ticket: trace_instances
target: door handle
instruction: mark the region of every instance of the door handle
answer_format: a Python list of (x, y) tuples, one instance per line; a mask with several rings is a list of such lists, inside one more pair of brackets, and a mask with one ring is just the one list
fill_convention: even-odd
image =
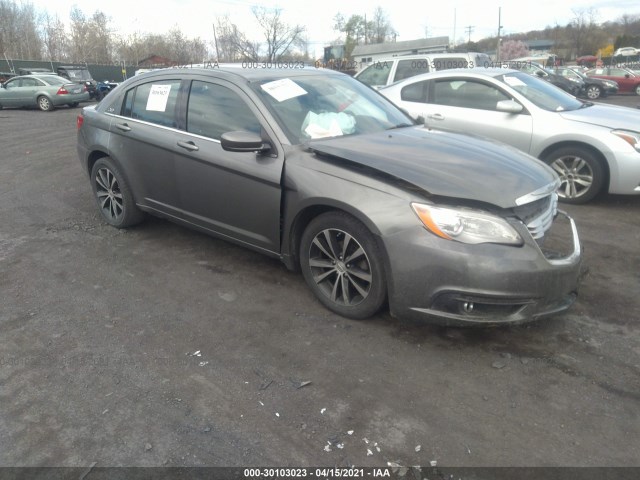
[(131, 127), (130, 127), (125, 123), (121, 124), (116, 124), (116, 128), (120, 129), (122, 131), (127, 132), (131, 130)]
[(437, 120), (444, 120), (445, 118), (442, 114), (438, 113), (434, 114), (431, 114), (427, 116), (428, 119)]
[(178, 141), (177, 144), (180, 147), (185, 149), (189, 151), (198, 151), (199, 149), (200, 148), (191, 141)]

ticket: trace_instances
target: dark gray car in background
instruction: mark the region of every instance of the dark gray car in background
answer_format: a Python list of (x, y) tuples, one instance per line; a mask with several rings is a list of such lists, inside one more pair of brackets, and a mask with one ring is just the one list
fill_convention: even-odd
[(557, 175), (544, 164), (509, 147), (465, 135), (430, 130), (413, 124), (411, 119), (376, 92), (343, 74), (315, 69), (249, 69), (230, 67), (206, 69), (168, 69), (137, 76), (119, 85), (100, 105), (84, 108), (78, 119), (78, 154), (91, 183), (100, 212), (108, 223), (121, 229), (141, 222), (145, 211), (281, 259), (289, 269), (300, 269), (315, 296), (332, 311), (350, 318), (367, 318), (388, 304), (391, 314), (403, 318), (426, 319), (447, 324), (493, 324), (526, 321), (567, 309), (576, 297), (582, 252), (573, 220), (557, 210)]

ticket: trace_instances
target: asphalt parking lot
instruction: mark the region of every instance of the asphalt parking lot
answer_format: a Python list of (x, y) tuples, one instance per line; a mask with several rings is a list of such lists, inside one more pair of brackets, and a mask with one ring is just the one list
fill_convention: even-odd
[[(589, 205), (564, 207), (576, 220), (584, 247), (585, 276), (577, 304), (566, 314), (525, 326), (484, 329), (454, 329), (402, 322), (384, 313), (367, 322), (348, 320), (329, 313), (315, 300), (299, 274), (288, 272), (282, 263), (152, 217), (134, 229), (118, 231), (102, 222), (75, 152), (76, 109), (61, 108), (47, 113), (34, 110), (0, 111), (0, 397), (0, 466), (386, 466), (390, 461), (401, 465), (478, 466), (640, 466), (640, 197), (603, 196)], [(640, 98), (618, 96), (608, 102), (636, 107)]]

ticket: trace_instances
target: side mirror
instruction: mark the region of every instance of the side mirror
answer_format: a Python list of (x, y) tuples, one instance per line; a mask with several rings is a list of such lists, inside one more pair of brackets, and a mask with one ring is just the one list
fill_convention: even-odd
[(263, 141), (260, 135), (252, 132), (242, 131), (233, 131), (222, 134), (221, 139), (221, 145), (224, 150), (234, 152), (256, 152), (265, 153), (271, 150), (271, 146)]
[(545, 73), (539, 70), (534, 73), (539, 77), (544, 77), (545, 75)]
[(502, 112), (508, 113), (515, 114), (522, 112), (523, 106), (519, 103), (513, 100), (505, 100), (497, 102), (496, 106), (496, 110)]
[(628, 74), (625, 74), (625, 78), (630, 78), (630, 74), (626, 73)]

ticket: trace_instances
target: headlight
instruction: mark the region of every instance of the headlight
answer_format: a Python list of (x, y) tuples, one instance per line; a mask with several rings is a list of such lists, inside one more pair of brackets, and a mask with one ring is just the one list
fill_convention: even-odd
[(640, 152), (640, 133), (631, 131), (623, 130), (613, 130), (611, 133), (626, 141), (628, 143), (637, 151)]
[(441, 238), (470, 244), (493, 243), (512, 245), (523, 245), (523, 240), (513, 227), (502, 218), (489, 214), (471, 210), (430, 206), (424, 204), (412, 203), (412, 207), (419, 218), (428, 230)]

